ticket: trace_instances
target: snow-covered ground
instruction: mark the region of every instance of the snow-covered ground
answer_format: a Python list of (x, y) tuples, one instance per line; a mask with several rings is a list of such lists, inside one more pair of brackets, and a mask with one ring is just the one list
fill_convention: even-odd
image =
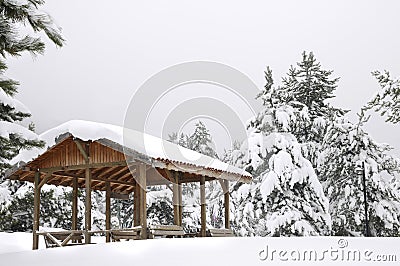
[[(5, 253), (11, 253), (23, 251), (28, 251), (32, 249), (32, 233), (19, 232), (11, 233), (0, 232), (0, 256)], [(106, 238), (98, 236), (92, 236), (92, 242), (99, 243), (104, 243)], [(39, 237), (39, 249), (45, 249), (45, 243), (43, 237)], [(51, 231), (57, 231), (53, 227)]]
[[(399, 238), (350, 238), (328, 237), (293, 238), (198, 238), (142, 240), (114, 243), (108, 243), (31, 251), (31, 234), (25, 233), (0, 233), (0, 265), (43, 265), (94, 265), (98, 266), (107, 265), (188, 265), (192, 266), (201, 265), (306, 265), (310, 264), (325, 265), (362, 265), (366, 264), (391, 265), (398, 265), (400, 259)], [(40, 243), (43, 248), (45, 243)]]

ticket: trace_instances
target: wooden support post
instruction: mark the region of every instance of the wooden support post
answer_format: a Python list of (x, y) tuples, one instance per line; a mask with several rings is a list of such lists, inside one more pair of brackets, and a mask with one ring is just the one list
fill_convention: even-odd
[(230, 200), (229, 185), (229, 181), (227, 180), (224, 181), (225, 186), (224, 193), (224, 201), (225, 219), (225, 227), (226, 229), (230, 229)]
[(172, 177), (174, 181), (173, 184), (173, 201), (174, 219), (174, 224), (179, 226), (180, 225), (179, 212), (179, 191), (178, 176), (176, 172), (171, 172)]
[(139, 180), (138, 185), (140, 188), (140, 219), (141, 231), (140, 233), (141, 239), (147, 239), (147, 216), (146, 195), (146, 165), (142, 163), (139, 167)]
[(139, 226), (140, 224), (140, 189), (141, 191), (140, 184), (139, 186), (137, 181), (134, 190), (134, 226)]
[[(91, 186), (92, 180), (91, 169), (89, 168), (90, 160), (89, 148), (90, 148), (89, 143), (85, 143), (85, 150), (84, 152), (82, 148), (80, 150), (85, 159), (86, 168), (85, 169), (85, 190), (86, 194), (85, 203), (85, 243), (90, 245), (91, 241), (91, 236), (90, 232), (91, 228)], [(79, 144), (78, 147), (79, 149)]]
[(85, 243), (90, 245), (91, 241), (91, 236), (89, 232), (91, 229), (91, 173), (90, 168), (86, 168), (85, 173), (85, 190), (86, 194), (85, 203)]
[(110, 242), (110, 233), (111, 232), (107, 231), (111, 229), (111, 190), (110, 183), (108, 182), (106, 182), (106, 211), (105, 209), (106, 215), (106, 221), (105, 221), (107, 233), (106, 231), (106, 241), (107, 243)]
[(179, 184), (178, 188), (179, 202), (178, 200), (179, 208), (179, 225), (182, 226), (182, 219), (183, 215), (182, 210), (183, 212), (182, 196), (182, 184)]
[(40, 185), (39, 187), (40, 181), (40, 173), (38, 170), (36, 173), (35, 171), (34, 184), (34, 208), (33, 227), (33, 250), (34, 250), (38, 249), (39, 245), (38, 237), (37, 232), (39, 229), (40, 208)]
[(205, 177), (203, 176), (201, 176), (200, 181), (200, 194), (201, 212), (201, 236), (204, 237), (206, 236), (206, 207), (205, 188)]
[[(73, 182), (72, 201), (72, 224), (71, 229), (73, 230), (77, 230), (78, 228), (78, 179), (74, 177)], [(77, 240), (73, 240), (74, 244), (76, 241)]]

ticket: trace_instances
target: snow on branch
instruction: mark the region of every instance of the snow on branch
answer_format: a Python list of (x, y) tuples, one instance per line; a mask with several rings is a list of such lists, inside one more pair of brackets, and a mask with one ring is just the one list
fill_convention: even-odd
[(0, 137), (7, 139), (9, 139), (11, 134), (12, 135), (16, 135), (20, 136), (25, 139), (30, 140), (37, 141), (39, 140), (39, 136), (37, 134), (22, 126), (17, 124), (5, 121), (0, 121)]

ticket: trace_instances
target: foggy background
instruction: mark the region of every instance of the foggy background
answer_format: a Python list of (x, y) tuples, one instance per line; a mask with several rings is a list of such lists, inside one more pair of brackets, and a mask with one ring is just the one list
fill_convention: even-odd
[[(333, 77), (341, 77), (333, 104), (343, 108), (352, 110), (349, 116), (354, 123), (358, 111), (380, 88), (370, 72), (374, 70), (389, 70), (394, 78), (400, 76), (400, 38), (398, 33), (400, 22), (398, 1), (199, 1), (148, 1), (141, 3), (130, 1), (107, 1), (47, 0), (44, 9), (49, 12), (60, 26), (67, 41), (65, 47), (59, 49), (49, 42), (44, 56), (33, 57), (27, 53), (22, 58), (8, 58), (9, 68), (6, 75), (21, 82), (18, 98), (31, 110), (38, 134), (70, 119), (81, 119), (123, 125), (125, 111), (135, 90), (150, 77), (165, 68), (179, 63), (198, 60), (219, 62), (234, 67), (250, 77), (261, 89), (264, 85), (264, 71), (268, 65), (272, 67), (276, 85), (292, 64), (300, 60), (302, 51), (313, 51), (323, 68), (334, 70)], [(375, 115), (365, 128), (377, 141), (388, 143), (396, 148), (395, 154), (400, 155), (400, 130), (398, 125), (385, 124), (383, 118)], [(219, 153), (229, 146), (228, 136), (220, 124), (202, 119), (210, 129)], [(208, 95), (213, 91), (202, 86), (187, 86), (186, 95)], [(182, 97), (166, 97), (162, 103), (172, 108), (182, 101)], [(196, 119), (185, 124), (183, 130), (190, 133)], [(232, 96), (221, 96), (224, 101), (236, 101)], [(155, 125), (161, 123), (156, 116), (151, 120)]]

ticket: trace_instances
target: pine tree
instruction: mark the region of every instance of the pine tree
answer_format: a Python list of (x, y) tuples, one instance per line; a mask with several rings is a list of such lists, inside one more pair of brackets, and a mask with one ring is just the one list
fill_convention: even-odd
[[(272, 76), (272, 72), (269, 67), (265, 72), (266, 84), (263, 91), (257, 97), (263, 101), (264, 106), (268, 106), (275, 109), (274, 117), (275, 116), (281, 129), (294, 134), (299, 142), (304, 144), (304, 148), (308, 149), (306, 157), (316, 166), (315, 158), (311, 157), (318, 148), (326, 129), (328, 123), (336, 118), (344, 115), (348, 111), (331, 106), (327, 101), (334, 97), (334, 92), (337, 86), (339, 78), (330, 78), (334, 71), (322, 69), (321, 65), (316, 59), (312, 52), (309, 53), (303, 52), (302, 57), (302, 61), (297, 63), (297, 67), (291, 66), (286, 76), (282, 78), (282, 84), (278, 86), (274, 86), (274, 82)], [(258, 128), (265, 132), (272, 130), (270, 123), (261, 123), (260, 119), (266, 119), (265, 114), (261, 114), (258, 120), (253, 121), (259, 126), (262, 125), (267, 128)], [(270, 111), (266, 110), (267, 114), (271, 115)]]
[(334, 97), (334, 92), (337, 86), (338, 78), (329, 78), (333, 74), (333, 70), (322, 70), (320, 62), (319, 64), (311, 51), (309, 54), (303, 52), (301, 62), (297, 63), (297, 68), (292, 66), (286, 76), (282, 81), (283, 85), (281, 89), (285, 92), (285, 103), (298, 102), (305, 105), (308, 108), (311, 118), (320, 116), (331, 117), (336, 112), (343, 115), (343, 111), (339, 109), (333, 108), (326, 102), (329, 99)]
[[(212, 145), (213, 143), (210, 132), (202, 121), (198, 121), (195, 125), (194, 131), (191, 135), (180, 134), (179, 139), (177, 133), (173, 133), (169, 135), (169, 141), (211, 157), (214, 158), (218, 158), (217, 153)], [(199, 227), (201, 223), (199, 209), (200, 204), (199, 191), (199, 184), (195, 183), (189, 183), (182, 186), (184, 211), (183, 214), (183, 225), (189, 231), (194, 230)], [(217, 182), (206, 182), (207, 222), (210, 226), (217, 228), (221, 227), (223, 223), (223, 204), (222, 199), (223, 191)]]
[(44, 32), (49, 38), (54, 43), (58, 46), (63, 46), (64, 40), (59, 29), (53, 22), (52, 18), (47, 14), (39, 10), (39, 7), (44, 4), (44, 0), (23, 0), (19, 1), (7, 0), (0, 1), (0, 67), (0, 175), (9, 166), (7, 161), (11, 159), (22, 149), (28, 149), (32, 147), (39, 147), (45, 144), (38, 140), (37, 136), (24, 127), (17, 124), (24, 119), (30, 117), (30, 113), (20, 102), (13, 98), (17, 92), (18, 82), (3, 75), (7, 68), (5, 60), (8, 56), (19, 56), (26, 51), (34, 55), (41, 54), (44, 52), (45, 46), (44, 42), (38, 37), (27, 35), (21, 38), (20, 29), (28, 25), (35, 32)]
[(374, 236), (399, 236), (400, 224), (400, 203), (398, 189), (396, 185), (400, 167), (400, 160), (388, 155), (390, 147), (376, 143), (360, 126), (366, 121), (361, 113), (360, 120), (357, 124), (351, 123), (342, 118), (331, 124), (324, 139), (324, 150), (321, 157), (320, 168), (321, 175), (325, 177), (324, 186), (326, 193), (330, 200), (330, 211), (332, 218), (332, 232), (337, 235), (356, 236), (365, 235), (365, 221), (362, 173), (357, 173), (356, 168), (365, 165), (365, 177), (367, 196), (369, 226)]
[(195, 124), (195, 129), (193, 133), (188, 137), (187, 142), (187, 147), (190, 149), (211, 157), (215, 158), (219, 158), (216, 152), (212, 146), (213, 142), (209, 131), (201, 120), (199, 122)]
[(154, 225), (165, 224), (163, 225), (173, 224), (174, 220), (173, 214), (173, 210), (172, 191), (164, 186), (153, 186), (147, 194), (147, 205), (148, 203), (147, 215), (149, 224)]
[[(31, 184), (24, 184), (18, 188), (16, 192), (6, 201), (0, 201), (0, 231), (18, 231), (22, 232), (31, 231), (33, 220), (33, 188)], [(67, 229), (71, 228), (71, 217), (72, 213), (71, 204), (71, 193), (66, 192), (64, 188), (49, 186), (44, 186), (41, 192), (40, 224), (45, 227), (58, 228), (62, 228)], [(80, 224), (82, 224), (82, 215), (80, 218)]]
[[(292, 236), (325, 235), (330, 234), (330, 218), (328, 212), (328, 200), (325, 196), (321, 185), (310, 162), (303, 157), (300, 145), (291, 133), (271, 133), (266, 135), (262, 132), (254, 131), (249, 137), (252, 146), (248, 150), (257, 154), (272, 154), (267, 160), (268, 164), (264, 171), (255, 177), (252, 185), (242, 185), (235, 192), (233, 197), (239, 203), (236, 207), (235, 225), (240, 233), (245, 235), (272, 236)], [(258, 164), (261, 169), (265, 167), (264, 160)]]
[[(9, 161), (18, 154), (21, 149), (29, 149), (33, 147), (42, 147), (44, 144), (34, 132), (34, 127), (32, 123), (27, 127), (21, 126), (25, 119), (31, 116), (29, 110), (20, 102), (14, 98), (18, 90), (19, 82), (4, 76), (7, 69), (6, 60), (8, 56), (19, 57), (26, 51), (34, 55), (43, 54), (46, 45), (36, 33), (44, 32), (50, 40), (58, 46), (63, 46), (64, 40), (59, 29), (53, 22), (52, 18), (48, 14), (38, 9), (44, 4), (44, 0), (2, 0), (0, 4), (0, 182), (3, 178), (3, 171), (9, 167)], [(21, 231), (32, 230), (31, 219), (33, 197), (31, 192), (14, 195), (19, 191), (24, 190), (26, 186), (16, 182), (7, 182), (7, 184), (1, 184), (0, 208), (2, 213), (1, 218), (1, 230), (13, 230)], [(42, 192), (42, 199), (43, 205), (52, 208), (42, 215), (42, 222), (47, 223), (57, 221), (57, 214), (64, 215), (64, 209), (60, 209), (60, 201), (56, 202), (52, 191)], [(33, 32), (33, 35), (22, 34), (22, 32)], [(54, 208), (59, 208), (56, 212)]]
[(382, 90), (377, 93), (366, 105), (363, 109), (364, 113), (365, 112), (370, 109), (372, 109), (380, 113), (381, 116), (386, 116), (386, 122), (390, 122), (395, 124), (400, 122), (400, 78), (395, 79), (391, 78), (390, 74), (387, 70), (383, 73), (376, 71), (371, 73), (377, 80)]
[(342, 116), (348, 111), (331, 106), (327, 101), (333, 97), (339, 78), (330, 78), (334, 71), (322, 69), (321, 64), (317, 61), (312, 52), (308, 54), (303, 51), (302, 61), (297, 63), (297, 67), (291, 67), (279, 86), (275, 86), (270, 68), (265, 71), (266, 84), (262, 92), (257, 97), (262, 100), (265, 108), (257, 116), (250, 126), (256, 127), (263, 132), (269, 132), (276, 127), (279, 131), (292, 133), (301, 144), (303, 154), (312, 164), (319, 177), (318, 158), (322, 148), (323, 137), (326, 133), (329, 124), (337, 118)]
[(241, 151), (234, 156), (238, 159), (237, 165), (245, 165), (246, 169), (253, 174), (253, 184), (237, 186), (233, 194), (236, 212), (234, 227), (241, 235), (278, 236), (287, 236), (326, 235), (330, 233), (330, 217), (328, 213), (328, 200), (325, 196), (320, 183), (310, 161), (305, 158), (303, 147), (292, 133), (302, 125), (311, 123), (308, 108), (305, 104), (288, 100), (290, 95), (284, 94), (288, 91), (273, 86), (272, 71), (268, 68), (265, 73), (266, 79), (266, 85), (261, 93), (257, 97), (263, 101), (263, 108), (248, 125), (248, 141), (241, 146)]

